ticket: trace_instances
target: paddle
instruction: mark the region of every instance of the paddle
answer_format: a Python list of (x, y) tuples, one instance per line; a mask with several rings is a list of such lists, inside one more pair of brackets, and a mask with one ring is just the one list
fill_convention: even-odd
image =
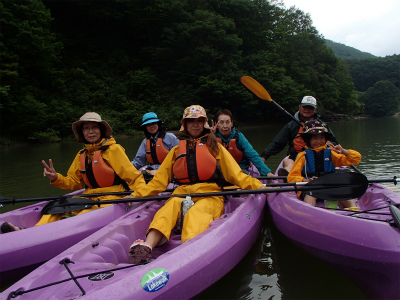
[(242, 76), (241, 78), (241, 82), (250, 90), (257, 96), (261, 99), (266, 100), (273, 103), (276, 107), (290, 117), (301, 126), (303, 127), (303, 124), (291, 114), (282, 107), (272, 99), (266, 89), (257, 81), (253, 78), (249, 76)]
[[(72, 199), (72, 197), (65, 196), (61, 196), (54, 196), (34, 198), (10, 199), (0, 196), (0, 209), (8, 204), (13, 204), (25, 202), (34, 202), (54, 200), (68, 199)], [(97, 197), (109, 195), (130, 195), (133, 191), (124, 191), (122, 192), (110, 192), (104, 193), (86, 194), (82, 194), (79, 196), (92, 197)], [(395, 186), (397, 183), (397, 175), (392, 178), (374, 179), (368, 179), (368, 183), (374, 183), (393, 182)], [(273, 177), (265, 176), (256, 176), (253, 178), (262, 179), (274, 180), (281, 179), (286, 179), (288, 176), (277, 176)], [(296, 183), (268, 183), (270, 184), (265, 184), (265, 186), (295, 186)], [(164, 192), (172, 192), (174, 189), (168, 189)]]
[[(249, 76), (242, 76), (241, 78), (241, 82), (250, 90), (257, 96), (261, 99), (269, 101), (273, 103), (276, 107), (287, 115), (291, 117), (294, 121), (302, 127), (304, 126), (300, 121), (293, 116), (287, 111), (272, 99), (266, 89), (257, 81), (253, 78)], [(357, 172), (361, 174), (361, 173), (356, 167), (352, 165), (351, 168)]]
[(188, 196), (193, 197), (202, 197), (221, 196), (266, 193), (275, 193), (296, 191), (311, 191), (311, 195), (318, 198), (329, 200), (346, 200), (359, 197), (364, 194), (368, 186), (368, 180), (364, 175), (356, 173), (351, 172), (347, 173), (334, 173), (323, 176), (304, 185), (300, 186), (296, 186), (289, 188), (276, 188), (266, 189), (246, 190), (204, 193), (154, 196), (139, 198), (127, 198), (112, 200), (93, 200), (85, 198), (69, 198), (67, 204), (60, 201), (55, 201), (51, 202), (44, 207), (42, 211), (43, 214), (55, 214), (59, 213), (60, 209), (65, 212), (65, 207), (71, 207), (74, 205), (83, 205), (88, 208), (94, 205), (98, 205), (133, 202), (139, 202), (168, 199), (172, 197), (177, 197), (184, 198)]
[(400, 228), (400, 212), (399, 208), (395, 207), (397, 206), (391, 205), (389, 208), (391, 214), (393, 218), (393, 220), (397, 226), (397, 228)]

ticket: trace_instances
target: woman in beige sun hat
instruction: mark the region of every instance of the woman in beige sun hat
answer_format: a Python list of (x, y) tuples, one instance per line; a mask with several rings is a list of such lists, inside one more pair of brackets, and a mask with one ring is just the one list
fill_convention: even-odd
[[(51, 159), (49, 159), (48, 165), (43, 159), (42, 162), (44, 166), (43, 176), (48, 177), (51, 185), (62, 189), (73, 190), (77, 190), (81, 189), (85, 186), (83, 194), (104, 193), (117, 192), (130, 190), (135, 191), (146, 185), (143, 176), (131, 163), (122, 146), (116, 143), (115, 139), (111, 135), (113, 130), (106, 121), (102, 120), (100, 115), (94, 112), (87, 112), (77, 121), (72, 124), (72, 129), (78, 142), (84, 142), (84, 147), (76, 155), (68, 171), (66, 176), (56, 172)], [(56, 221), (66, 217), (77, 215), (99, 208), (96, 204), (90, 208), (64, 214), (44, 215), (36, 225), (40, 225)], [(7, 232), (21, 229), (8, 222), (4, 222), (1, 227), (1, 230)], [(102, 200), (109, 200), (121, 198), (124, 195), (106, 195), (94, 198)], [(112, 204), (100, 206), (103, 207), (107, 206)]]

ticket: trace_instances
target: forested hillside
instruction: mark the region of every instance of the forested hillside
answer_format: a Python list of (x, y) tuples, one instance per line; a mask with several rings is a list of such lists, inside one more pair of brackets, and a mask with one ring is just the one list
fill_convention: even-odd
[(360, 59), (371, 58), (375, 58), (377, 57), (371, 54), (372, 53), (363, 52), (359, 50), (349, 46), (339, 43), (326, 39), (325, 38), (325, 42), (327, 46), (327, 47), (331, 48), (335, 54), (336, 55), (346, 60), (347, 59)]
[(400, 85), (399, 81), (400, 59), (400, 55), (395, 55), (382, 58), (347, 60), (349, 66), (350, 74), (352, 75), (353, 81), (359, 94), (359, 101), (365, 105), (364, 113), (371, 116), (384, 116), (393, 114), (400, 111)]
[(260, 0), (150, 0), (55, 1), (51, 0), (5, 0), (0, 3), (1, 15), (1, 88), (1, 141), (5, 143), (18, 140), (53, 141), (72, 136), (70, 124), (86, 111), (97, 111), (111, 124), (116, 134), (133, 134), (138, 128), (142, 115), (149, 111), (155, 111), (170, 129), (178, 129), (183, 108), (192, 104), (204, 105), (211, 117), (220, 108), (230, 108), (241, 123), (271, 122), (276, 118), (285, 118), (274, 106), (255, 97), (240, 82), (240, 76), (249, 75), (257, 79), (277, 102), (294, 114), (303, 95), (314, 95), (319, 101), (319, 112), (328, 117), (336, 115), (354, 115), (363, 113), (363, 104), (357, 101), (357, 94), (346, 63), (334, 54), (314, 27), (308, 15), (293, 8), (287, 9), (274, 1)]
[(327, 46), (331, 48), (336, 56), (343, 58), (348, 65), (356, 89), (359, 95), (359, 100), (364, 106), (364, 114), (371, 116), (385, 116), (393, 114), (400, 111), (400, 85), (399, 81), (400, 59), (400, 55), (395, 55), (383, 57), (376, 57), (369, 53), (363, 52), (354, 48), (338, 43), (329, 40), (325, 40)]

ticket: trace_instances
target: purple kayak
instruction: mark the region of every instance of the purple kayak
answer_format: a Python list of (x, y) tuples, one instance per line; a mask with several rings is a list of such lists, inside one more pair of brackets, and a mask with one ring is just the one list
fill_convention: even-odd
[(316, 208), (299, 200), (294, 192), (280, 193), (271, 194), (268, 200), (270, 211), (274, 224), (280, 231), (301, 248), (313, 255), (329, 263), (339, 270), (360, 286), (371, 299), (400, 299), (400, 229), (396, 223), (396, 211), (391, 213), (389, 205), (400, 207), (400, 195), (377, 183), (369, 184), (366, 194), (355, 200), (361, 212), (343, 210), (334, 203), (332, 210), (332, 203), (318, 200)]
[[(129, 263), (128, 250), (133, 241), (139, 238), (144, 239), (146, 231), (156, 212), (165, 202), (152, 201), (131, 211), (50, 260), (4, 291), (1, 295), (2, 300), (11, 295), (18, 299), (188, 299), (198, 294), (229, 272), (248, 252), (256, 240), (262, 225), (266, 201), (266, 194), (249, 194), (236, 197), (226, 196), (225, 211), (220, 218), (213, 221), (208, 229), (196, 237), (181, 244), (180, 235), (173, 232), (168, 243), (152, 251), (152, 258), (148, 264), (134, 265)], [(40, 288), (30, 292), (27, 291)]]
[(100, 209), (95, 210), (78, 216), (39, 226), (33, 226), (41, 219), (41, 210), (49, 201), (45, 201), (8, 212), (0, 214), (0, 224), (7, 221), (26, 229), (21, 230), (4, 234), (0, 234), (0, 278), (12, 279), (31, 270), (39, 264), (45, 262), (74, 244), (98, 230), (119, 217), (127, 213), (129, 209), (126, 204), (116, 204)]

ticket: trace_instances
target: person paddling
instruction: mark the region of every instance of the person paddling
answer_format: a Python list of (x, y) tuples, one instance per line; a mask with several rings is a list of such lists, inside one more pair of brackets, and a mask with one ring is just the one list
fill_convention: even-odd
[[(270, 156), (280, 153), (285, 148), (287, 144), (289, 145), (288, 152), (289, 157), (283, 160), (283, 168), (278, 170), (278, 176), (287, 176), (293, 165), (298, 153), (304, 150), (304, 142), (300, 135), (303, 131), (303, 127), (299, 124), (303, 124), (308, 121), (314, 120), (318, 120), (322, 122), (319, 115), (316, 113), (317, 107), (317, 101), (315, 97), (311, 96), (304, 96), (300, 102), (299, 106), (299, 110), (293, 117), (299, 121), (292, 120), (284, 126), (265, 149), (261, 156), (264, 162), (266, 162)], [(338, 144), (337, 139), (327, 125), (327, 129), (331, 135), (331, 143)]]
[[(131, 263), (136, 264), (150, 260), (152, 250), (155, 246), (164, 244), (168, 241), (172, 230), (180, 217), (182, 208), (182, 198), (173, 197), (173, 194), (187, 194), (211, 192), (218, 192), (222, 190), (218, 183), (219, 179), (223, 176), (225, 180), (244, 189), (255, 189), (266, 188), (259, 180), (243, 173), (238, 164), (224, 147), (218, 143), (208, 124), (208, 120), (205, 109), (199, 105), (192, 105), (185, 109), (181, 121), (182, 125), (179, 145), (172, 149), (163, 162), (152, 180), (147, 184), (146, 189), (137, 191), (132, 195), (136, 197), (153, 196), (164, 190), (174, 177), (181, 185), (175, 189), (172, 196), (156, 214), (147, 232), (146, 241), (136, 240), (130, 247), (129, 254)], [(181, 238), (182, 243), (196, 236), (208, 228), (210, 223), (221, 216), (224, 210), (224, 201), (222, 196), (214, 196), (212, 197), (199, 197), (188, 199), (193, 204), (187, 212), (183, 222)]]
[(143, 115), (142, 120), (141, 129), (143, 130), (146, 137), (142, 142), (132, 163), (138, 171), (141, 167), (145, 167), (145, 176), (148, 175), (154, 176), (154, 175), (169, 152), (174, 146), (178, 145), (179, 141), (173, 133), (166, 132), (162, 125), (163, 123), (154, 112), (149, 112)]
[[(74, 190), (78, 190), (86, 187), (81, 197), (87, 194), (117, 192), (126, 191), (130, 189), (134, 191), (140, 188), (146, 186), (143, 176), (131, 163), (122, 146), (116, 143), (115, 139), (111, 135), (113, 130), (106, 121), (102, 120), (100, 115), (94, 112), (87, 112), (76, 122), (72, 123), (72, 129), (75, 135), (77, 142), (84, 142), (84, 147), (76, 155), (68, 171), (66, 176), (56, 172), (52, 161), (50, 158), (48, 165), (43, 159), (42, 163), (44, 167), (43, 176), (50, 178), (50, 184), (61, 189)], [(63, 214), (44, 215), (35, 226), (57, 221), (67, 217), (79, 215), (100, 208), (97, 206), (91, 206), (90, 208)], [(8, 222), (1, 224), (1, 231), (4, 233), (21, 229), (17, 226)], [(125, 196), (122, 195), (106, 195), (93, 199), (108, 200), (117, 199)], [(110, 204), (101, 206), (102, 207), (109, 206)]]
[[(334, 173), (337, 167), (343, 166), (358, 165), (361, 160), (361, 154), (355, 150), (345, 149), (339, 144), (334, 146), (331, 141), (332, 135), (324, 122), (317, 120), (312, 120), (305, 123), (304, 130), (301, 136), (306, 145), (306, 150), (298, 154), (293, 166), (287, 178), (287, 182), (309, 182), (327, 174)], [(309, 194), (311, 192), (299, 192), (298, 195), (305, 202), (315, 206), (317, 199)], [(358, 212), (358, 208), (354, 200), (338, 201), (344, 207)]]

